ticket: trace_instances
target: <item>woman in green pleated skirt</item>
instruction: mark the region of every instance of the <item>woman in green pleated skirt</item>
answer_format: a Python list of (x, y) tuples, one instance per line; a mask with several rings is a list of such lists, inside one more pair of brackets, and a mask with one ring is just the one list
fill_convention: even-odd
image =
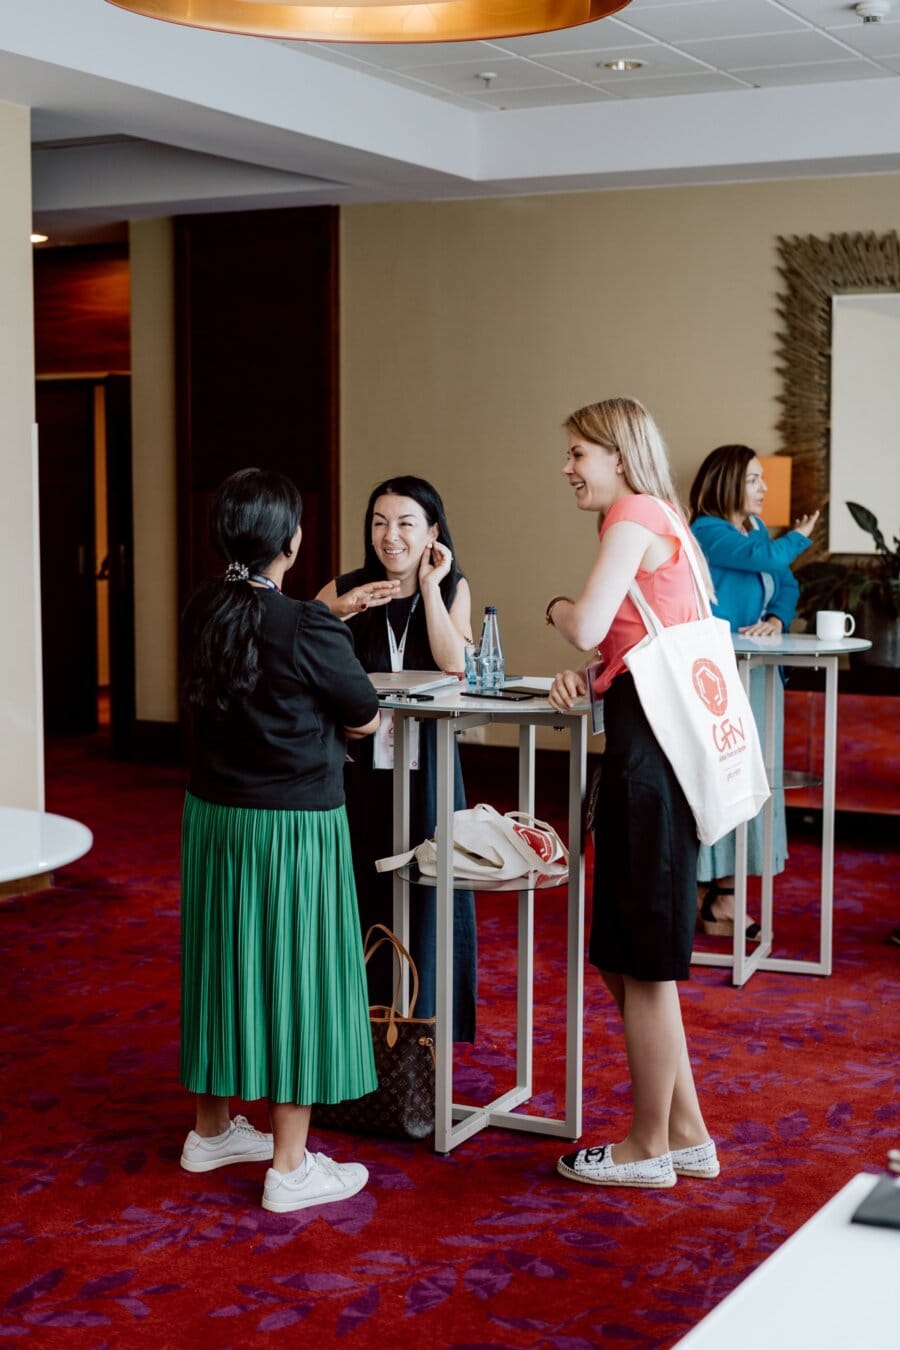
[(235, 808), (209, 803), (186, 794), (182, 842), (182, 1082), (190, 1091), (249, 1100), (264, 1098), (287, 1103), (333, 1103), (374, 1091), (376, 1081), (349, 838), (344, 806), (328, 811), (285, 811)]
[[(249, 468), (231, 476), (218, 490), (211, 512), (213, 543), (227, 564), (225, 575), (207, 582), (190, 600), (184, 618), (185, 698), (190, 728), (190, 775), (182, 822), (182, 1082), (196, 1097), (196, 1123), (185, 1139), (180, 1165), (189, 1172), (206, 1172), (229, 1164), (270, 1161), (263, 1188), (262, 1206), (279, 1214), (348, 1198), (366, 1185), (368, 1170), (357, 1162), (341, 1163), (306, 1149), (312, 1103), (334, 1103), (368, 1094), (377, 1087), (352, 860), (344, 805), (343, 768), (349, 741), (371, 734), (379, 724), (378, 698), (353, 649), (348, 629), (322, 603), (291, 600), (280, 589), (300, 545), (300, 497), (294, 484), (277, 473)], [(255, 1128), (243, 1115), (230, 1118), (232, 1097), (268, 1101), (271, 1134)]]

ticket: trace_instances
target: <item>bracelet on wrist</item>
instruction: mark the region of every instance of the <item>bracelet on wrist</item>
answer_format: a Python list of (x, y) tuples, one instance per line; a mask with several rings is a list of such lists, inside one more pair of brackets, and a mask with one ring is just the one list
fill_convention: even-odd
[(571, 597), (564, 595), (555, 595), (548, 603), (545, 610), (545, 623), (550, 626), (553, 626), (552, 611), (555, 605), (561, 601), (566, 601), (571, 604), (575, 604)]

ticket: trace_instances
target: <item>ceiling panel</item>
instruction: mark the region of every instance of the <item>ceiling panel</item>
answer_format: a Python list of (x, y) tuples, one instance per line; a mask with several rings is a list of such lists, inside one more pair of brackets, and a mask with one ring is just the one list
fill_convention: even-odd
[(833, 38), (863, 54), (877, 59), (881, 56), (900, 55), (900, 22), (885, 22), (877, 24), (859, 24), (828, 30)]
[[(442, 65), (438, 64), (407, 69), (405, 73), (438, 88), (457, 93), (481, 94), (487, 91), (492, 93), (505, 89), (523, 88), (567, 84), (567, 76), (530, 61), (502, 57), (495, 53), (489, 53), (483, 59)], [(492, 73), (495, 77), (488, 86), (481, 77)]]
[[(881, 79), (899, 74), (900, 20), (864, 25), (849, 4), (829, 0), (634, 0), (614, 17), (556, 32), (488, 42), (439, 44), (283, 44), (399, 85), (479, 111), (596, 101), (598, 88), (605, 99), (630, 99), (739, 90), (754, 86), (784, 86)], [(640, 71), (615, 73), (604, 70), (604, 61), (631, 56), (646, 63)], [(532, 96), (505, 97), (507, 90), (540, 90)], [(493, 70), (497, 78), (487, 87), (477, 76)]]
[(554, 32), (510, 39), (498, 39), (496, 45), (520, 55), (530, 55), (539, 57), (548, 53), (613, 48), (627, 46), (634, 42), (636, 35), (628, 21), (634, 7), (634, 0), (631, 6), (619, 12), (619, 16)]
[(720, 69), (729, 71), (750, 66), (796, 65), (806, 62), (825, 62), (853, 58), (845, 47), (822, 34), (811, 30), (767, 36), (752, 35), (683, 43), (685, 51)]
[[(748, 87), (739, 81), (744, 77), (735, 78), (715, 72), (701, 72), (695, 75), (676, 75), (648, 78), (642, 82), (632, 78), (615, 83), (615, 96), (622, 99), (633, 99), (671, 96), (676, 95), (718, 92)], [(600, 87), (611, 92), (611, 85), (604, 83)]]
[[(613, 49), (591, 52), (551, 55), (540, 61), (544, 67), (560, 71), (572, 77), (595, 83), (599, 80), (618, 82), (639, 75), (643, 77), (676, 73), (701, 73), (705, 68), (704, 64), (693, 57), (661, 44), (628, 47), (625, 51)], [(640, 72), (611, 72), (605, 68), (605, 62), (622, 58), (626, 54), (645, 63)]]
[(845, 80), (887, 77), (887, 73), (873, 68), (866, 61), (849, 61), (830, 63), (814, 63), (797, 66), (750, 68), (739, 71), (739, 76), (759, 87), (771, 87), (834, 82), (836, 80)]
[(678, 43), (706, 38), (744, 36), (749, 34), (782, 32), (806, 28), (804, 21), (790, 14), (782, 6), (770, 4), (767, 0), (701, 0), (701, 2), (643, 8), (629, 11), (629, 21), (631, 25), (656, 37), (671, 42)]

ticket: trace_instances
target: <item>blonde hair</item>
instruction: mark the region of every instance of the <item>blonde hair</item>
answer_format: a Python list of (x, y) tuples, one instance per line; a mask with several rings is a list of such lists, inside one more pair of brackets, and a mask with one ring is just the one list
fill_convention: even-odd
[(573, 412), (563, 424), (565, 429), (580, 439), (619, 454), (626, 483), (633, 493), (647, 494), (667, 501), (676, 511), (684, 524), (689, 542), (699, 563), (711, 598), (716, 599), (706, 560), (688, 528), (684, 510), (675, 490), (669, 465), (667, 448), (655, 421), (645, 407), (635, 399), (618, 397), (587, 405)]
[(582, 439), (619, 454), (627, 486), (634, 492), (660, 497), (669, 502), (683, 515), (683, 511), (672, 482), (666, 446), (653, 418), (639, 401), (628, 398), (614, 398), (586, 406), (572, 413), (564, 424), (565, 429)]

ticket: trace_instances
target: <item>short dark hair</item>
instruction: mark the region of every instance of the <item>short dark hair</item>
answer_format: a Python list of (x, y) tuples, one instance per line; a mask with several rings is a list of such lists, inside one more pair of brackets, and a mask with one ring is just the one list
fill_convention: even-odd
[(695, 477), (690, 490), (690, 520), (694, 521), (701, 516), (715, 516), (728, 519), (743, 510), (747, 467), (758, 454), (747, 445), (736, 444), (717, 447), (705, 457)]

